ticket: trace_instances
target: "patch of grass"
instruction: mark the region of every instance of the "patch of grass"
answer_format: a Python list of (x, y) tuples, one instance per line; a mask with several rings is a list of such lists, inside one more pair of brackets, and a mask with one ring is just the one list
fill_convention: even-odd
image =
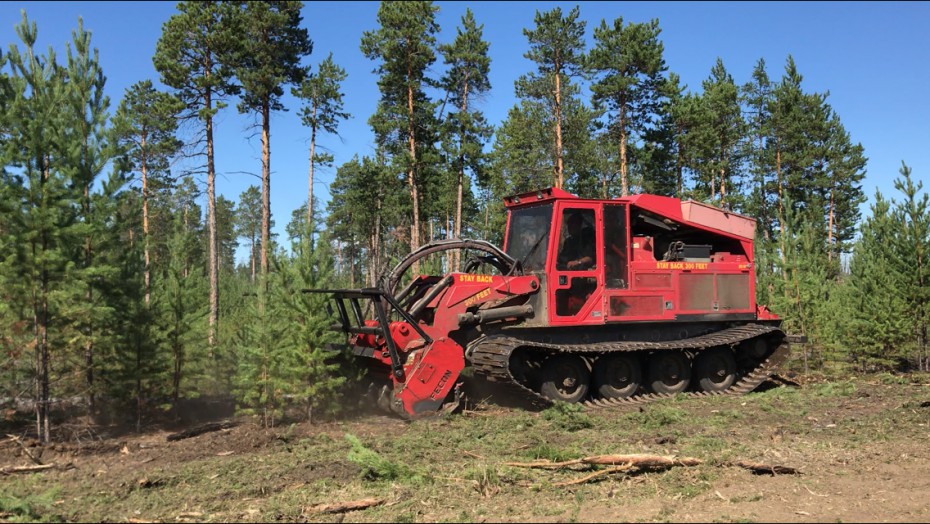
[(876, 375), (875, 377), (881, 384), (888, 385), (905, 385), (911, 382), (907, 376), (894, 374), (887, 372), (883, 372)]
[(348, 453), (348, 460), (362, 468), (362, 477), (367, 480), (390, 480), (413, 479), (417, 476), (410, 469), (403, 465), (384, 458), (373, 450), (364, 446), (358, 438), (350, 434), (346, 434), (345, 438), (351, 447)]
[(720, 438), (707, 436), (699, 436), (692, 437), (683, 447), (683, 451), (689, 454), (695, 455), (719, 457), (730, 454), (727, 452), (731, 451), (732, 445), (728, 442)]
[(561, 462), (580, 458), (584, 455), (576, 450), (559, 448), (554, 447), (546, 443), (541, 443), (533, 447), (528, 448), (524, 453), (525, 456), (534, 460), (548, 460), (554, 462)]
[(484, 497), (490, 497), (496, 494), (500, 491), (502, 483), (496, 468), (489, 465), (484, 465), (470, 468), (465, 471), (464, 478), (473, 481), (475, 490)]
[(663, 480), (669, 487), (674, 497), (681, 498), (694, 498), (708, 491), (712, 486), (712, 482), (716, 479), (716, 475), (711, 471), (703, 468), (699, 470), (692, 468), (676, 468), (669, 471), (663, 475)]
[(684, 421), (688, 416), (688, 412), (677, 407), (659, 404), (647, 407), (643, 411), (627, 414), (624, 418), (644, 429), (652, 430), (661, 428)]
[(831, 382), (815, 385), (812, 389), (813, 395), (819, 397), (847, 397), (853, 395), (856, 391), (856, 387), (855, 383), (848, 381), (843, 381), (839, 382)]
[(7, 514), (4, 522), (64, 522), (64, 518), (58, 514), (52, 513), (52, 506), (61, 489), (56, 487), (45, 491), (40, 494), (32, 494), (21, 498), (5, 491), (0, 491), (0, 514)]
[(551, 407), (542, 412), (542, 417), (551, 422), (558, 428), (570, 432), (592, 428), (594, 424), (590, 416), (583, 412), (583, 407), (577, 404), (572, 404), (557, 402)]

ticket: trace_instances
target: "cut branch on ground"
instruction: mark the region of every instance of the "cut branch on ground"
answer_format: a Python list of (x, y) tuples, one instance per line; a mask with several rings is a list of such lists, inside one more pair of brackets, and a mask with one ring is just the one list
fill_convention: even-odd
[(205, 433), (218, 431), (226, 429), (232, 428), (238, 425), (236, 422), (228, 421), (222, 421), (224, 422), (219, 422), (203, 424), (186, 430), (168, 435), (166, 438), (169, 442), (185, 439), (197, 436)]
[[(692, 457), (681, 457), (640, 454), (612, 455), (591, 456), (559, 462), (554, 462), (547, 460), (540, 460), (529, 462), (509, 462), (504, 464), (513, 467), (556, 470), (567, 469), (577, 466), (613, 466), (606, 469), (601, 469), (580, 478), (553, 484), (558, 487), (572, 486), (600, 479), (611, 474), (624, 472), (657, 471), (679, 466), (690, 467), (705, 464), (703, 460)], [(801, 475), (798, 470), (790, 467), (745, 461), (721, 462), (719, 466), (735, 466), (750, 470), (756, 474), (768, 474), (772, 475), (785, 474)]]
[(363, 499), (339, 503), (329, 504), (319, 504), (305, 508), (303, 513), (341, 513), (364, 509), (384, 504), (385, 500), (371, 498), (369, 499)]

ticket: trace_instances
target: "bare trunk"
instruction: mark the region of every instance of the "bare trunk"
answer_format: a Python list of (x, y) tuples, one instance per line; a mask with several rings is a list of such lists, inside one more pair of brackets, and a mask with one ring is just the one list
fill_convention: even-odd
[(250, 258), (251, 278), (251, 282), (254, 283), (255, 281), (257, 264), (256, 263), (256, 240), (253, 234), (251, 238), (250, 251)]
[[(459, 155), (459, 167), (457, 181), (457, 191), (456, 208), (454, 230), (454, 238), (461, 238), (462, 215), (463, 195), (464, 169), (464, 155)], [(461, 110), (464, 115), (468, 110), (468, 73), (466, 73)], [(453, 268), (458, 269), (461, 261), (461, 254), (459, 250), (455, 250), (453, 256)], [(462, 130), (460, 142), (460, 149), (464, 143), (465, 137), (464, 130)]]
[[(314, 173), (315, 142), (316, 132), (316, 127), (315, 125), (311, 127), (311, 137), (309, 153), (309, 172), (307, 214), (307, 229), (312, 231), (313, 211), (313, 195)], [(313, 116), (315, 120), (317, 110), (316, 105), (313, 106)]]
[[(218, 266), (217, 233), (215, 203), (215, 172), (212, 116), (207, 116), (205, 120), (206, 126), (207, 154), (207, 187), (208, 209), (209, 263), (210, 298), (210, 308), (208, 334), (209, 354), (212, 358), (212, 351), (216, 344), (216, 334), (218, 323)], [(205, 96), (205, 106), (207, 110), (212, 109), (212, 93), (208, 89)]]
[(832, 261), (832, 256), (834, 251), (833, 240), (834, 221), (835, 197), (834, 188), (831, 188), (829, 207), (828, 228), (828, 237), (827, 241), (828, 253), (828, 260)]
[(765, 186), (765, 172), (761, 158), (761, 153), (763, 149), (763, 137), (760, 133), (758, 136), (758, 150), (760, 153), (760, 161), (759, 165), (760, 173), (759, 187), (760, 203), (760, 211), (763, 228), (763, 235), (765, 240), (769, 240), (769, 223), (767, 215), (767, 198)]
[(555, 173), (556, 185), (560, 190), (563, 186), (564, 180), (562, 136), (561, 115), (561, 87), (560, 68), (557, 66), (555, 76), (555, 123), (556, 145), (556, 160)]
[(141, 432), (141, 427), (143, 408), (141, 377), (141, 352), (138, 342), (136, 345), (136, 379), (135, 383), (136, 417), (136, 431)]
[(151, 287), (150, 276), (150, 259), (149, 226), (148, 194), (147, 173), (146, 136), (144, 132), (141, 138), (141, 150), (142, 160), (141, 164), (142, 186), (142, 203), (143, 225), (144, 272), (144, 286), (145, 290), (144, 301), (147, 307), (150, 303), (150, 291)]
[(720, 154), (720, 159), (723, 164), (720, 167), (720, 206), (726, 208), (727, 196), (727, 163), (729, 159), (721, 147)]
[(50, 442), (49, 411), (50, 388), (49, 373), (48, 321), (48, 273), (44, 268), (42, 272), (41, 295), (39, 302), (37, 340), (37, 352), (39, 357), (38, 368), (38, 401), (37, 406), (38, 414), (38, 432), (39, 440), (43, 442)]
[(379, 195), (376, 205), (376, 209), (374, 229), (371, 233), (370, 242), (369, 281), (370, 286), (376, 286), (377, 284), (381, 253), (380, 231), (381, 225), (381, 199)]
[[(682, 197), (683, 183), (683, 163), (684, 165), (683, 156), (684, 154), (682, 145), (679, 137), (679, 142), (677, 150), (676, 162), (677, 184), (677, 191), (676, 195), (679, 199)], [(680, 125), (678, 130), (680, 138), (684, 131)]]
[(618, 114), (618, 125), (620, 132), (620, 141), (619, 145), (621, 180), (621, 196), (625, 197), (629, 195), (628, 163), (627, 152), (627, 133), (625, 127), (625, 115), (622, 107)]
[(782, 265), (782, 276), (785, 283), (785, 296), (788, 297), (788, 280), (786, 258), (785, 249), (786, 251), (786, 239), (787, 229), (785, 224), (786, 216), (784, 205), (784, 189), (782, 181), (782, 176), (781, 155), (780, 148), (776, 147), (776, 181), (778, 189), (779, 201), (779, 206), (780, 250), (780, 257)]
[[(37, 363), (36, 385), (37, 391), (37, 437), (41, 442), (50, 442), (49, 413), (49, 400), (50, 396), (49, 385), (48, 315), (49, 276), (45, 261), (43, 261), (40, 276), (40, 292), (39, 297), (34, 297), (36, 351)], [(50, 159), (46, 155), (43, 159), (43, 184), (48, 182), (50, 175)], [(42, 251), (43, 255), (47, 252), (48, 248), (47, 232), (43, 230), (41, 235)], [(33, 254), (36, 259), (35, 247), (33, 247)]]
[[(415, 251), (420, 246), (419, 237), (419, 231), (420, 227), (419, 218), (419, 212), (418, 191), (416, 177), (416, 151), (413, 92), (412, 86), (408, 86), (407, 92), (408, 96), (408, 140), (410, 160), (410, 165), (408, 169), (408, 183), (410, 190), (412, 200), (413, 212), (411, 227), (411, 251)], [(412, 270), (414, 275), (419, 274), (419, 261), (415, 261), (413, 265)], [(408, 69), (408, 79), (412, 75)]]
[[(90, 310), (84, 330), (85, 341), (84, 342), (85, 379), (88, 390), (88, 398), (90, 411), (94, 413), (95, 405), (94, 380), (94, 353), (93, 330), (93, 290), (91, 285), (88, 281), (85, 293), (85, 303)], [(89, 234), (85, 238), (85, 268), (90, 268), (93, 261), (93, 255), (92, 240)], [(84, 214), (89, 224), (90, 221), (90, 185), (84, 187)]]
[(261, 273), (262, 277), (267, 276), (269, 269), (269, 262), (268, 253), (270, 242), (270, 107), (269, 102), (266, 98), (262, 104), (262, 201), (261, 262)]

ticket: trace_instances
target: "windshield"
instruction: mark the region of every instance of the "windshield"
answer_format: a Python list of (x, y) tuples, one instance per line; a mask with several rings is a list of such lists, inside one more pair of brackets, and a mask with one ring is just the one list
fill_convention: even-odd
[(528, 271), (544, 270), (547, 254), (549, 233), (552, 219), (552, 204), (531, 207), (512, 209), (505, 252), (515, 259), (522, 262), (524, 269)]

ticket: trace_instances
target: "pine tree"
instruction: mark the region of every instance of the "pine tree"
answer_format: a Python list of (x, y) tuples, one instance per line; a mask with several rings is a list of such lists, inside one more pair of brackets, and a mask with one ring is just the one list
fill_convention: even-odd
[(213, 119), (217, 112), (225, 106), (224, 98), (238, 93), (239, 89), (232, 81), (232, 70), (226, 62), (236, 51), (241, 40), (234, 23), (236, 11), (231, 3), (210, 1), (206, 2), (180, 2), (177, 7), (179, 12), (164, 23), (153, 60), (163, 83), (173, 88), (186, 109), (185, 117), (203, 123), (207, 176), (207, 222), (209, 245), (209, 278), (210, 312), (208, 326), (208, 343), (211, 348), (215, 345), (219, 310), (218, 257), (215, 186), (214, 137)]
[(150, 301), (152, 265), (149, 210), (150, 184), (161, 187), (171, 184), (169, 167), (172, 159), (180, 149), (181, 144), (176, 135), (178, 125), (176, 117), (182, 109), (181, 102), (170, 94), (157, 91), (149, 79), (127, 88), (124, 98), (118, 109), (114, 122), (119, 143), (126, 151), (129, 158), (129, 168), (139, 173), (141, 185), (141, 197), (144, 256), (145, 263), (144, 276), (146, 290), (144, 300), (147, 305)]
[(174, 205), (171, 235), (168, 240), (168, 257), (164, 276), (156, 281), (156, 302), (159, 308), (159, 327), (170, 355), (170, 396), (174, 407), (186, 393), (185, 383), (197, 384), (199, 376), (196, 372), (201, 355), (196, 350), (202, 346), (200, 334), (203, 318), (209, 314), (208, 304), (203, 301), (206, 284), (200, 266), (200, 239), (202, 235), (199, 207), (195, 207), (190, 197), (193, 183), (188, 177), (185, 184), (188, 190), (182, 190)]
[(291, 90), (292, 94), (306, 103), (301, 109), (301, 122), (310, 129), (308, 190), (307, 219), (308, 223), (313, 222), (314, 201), (313, 197), (314, 171), (316, 166), (331, 166), (333, 159), (332, 155), (316, 152), (318, 133), (337, 134), (339, 121), (347, 119), (352, 115), (344, 111), (343, 94), (341, 90), (341, 84), (347, 77), (346, 71), (333, 62), (332, 52), (318, 67), (318, 73), (310, 72), (302, 83)]
[(907, 340), (910, 312), (902, 291), (903, 277), (895, 263), (897, 243), (890, 243), (888, 239), (894, 238), (902, 229), (892, 209), (892, 202), (886, 200), (880, 192), (876, 191), (874, 201), (870, 206), (870, 215), (864, 222), (860, 230), (860, 237), (854, 248), (850, 262), (849, 294), (850, 298), (849, 321), (845, 323), (847, 329), (842, 334), (850, 342), (847, 346), (850, 358), (860, 369), (872, 370), (878, 367), (892, 367), (901, 348)]
[(242, 86), (242, 99), (238, 107), (240, 112), (254, 112), (260, 115), (262, 143), (262, 238), (260, 264), (262, 276), (267, 275), (271, 232), (270, 191), (270, 122), (271, 112), (285, 110), (281, 101), (285, 85), (300, 85), (308, 72), (300, 64), (302, 58), (312, 53), (313, 45), (306, 29), (300, 28), (302, 1), (265, 1), (261, 2), (242, 2), (240, 14), (235, 19), (242, 45), (235, 50), (231, 59), (235, 65), (235, 74)]
[(895, 205), (894, 213), (894, 221), (898, 226), (891, 240), (895, 254), (891, 262), (900, 277), (899, 285), (895, 288), (902, 296), (907, 306), (908, 330), (909, 340), (914, 348), (913, 360), (921, 371), (927, 371), (930, 366), (930, 352), (928, 352), (928, 324), (930, 324), (930, 194), (922, 193), (923, 185), (919, 180), (916, 184), (911, 177), (911, 169), (902, 162), (901, 175), (894, 183), (895, 189), (902, 193), (903, 200)]
[(523, 33), (528, 39), (531, 49), (523, 56), (536, 63), (537, 72), (521, 76), (516, 83), (518, 97), (544, 101), (552, 113), (554, 146), (553, 185), (562, 189), (564, 182), (564, 163), (565, 147), (563, 143), (563, 98), (568, 89), (568, 79), (582, 74), (584, 69), (584, 34), (586, 22), (578, 19), (580, 12), (577, 6), (563, 17), (561, 8), (557, 7), (547, 12), (541, 13), (537, 10), (534, 20), (536, 27), (532, 30), (524, 28)]
[(828, 170), (823, 199), (826, 205), (827, 225), (827, 252), (830, 260), (838, 263), (841, 253), (848, 253), (851, 243), (855, 237), (857, 225), (861, 215), (858, 207), (866, 200), (861, 184), (865, 174), (866, 159), (863, 146), (859, 144), (853, 145), (850, 137), (835, 112), (829, 121), (825, 163)]
[(95, 344), (98, 330), (112, 310), (95, 292), (96, 282), (106, 281), (116, 269), (97, 260), (95, 255), (108, 217), (107, 208), (126, 180), (118, 165), (100, 196), (94, 194), (93, 187), (106, 166), (118, 153), (107, 126), (109, 117), (109, 98), (103, 94), (106, 80), (99, 64), (98, 51), (90, 46), (91, 34), (84, 30), (82, 20), (78, 18), (78, 27), (72, 34), (72, 40), (66, 46), (66, 62), (62, 71), (66, 80), (67, 118), (60, 131), (73, 133), (66, 139), (65, 174), (81, 192), (79, 219), (79, 227), (83, 235), (83, 245), (72, 275), (73, 283), (81, 282), (83, 290), (74, 289), (64, 315), (74, 332), (70, 339), (82, 370), (91, 410), (95, 410)]
[(325, 235), (319, 242), (313, 244), (306, 234), (295, 248), (295, 256), (282, 266), (288, 278), (283, 279), (276, 302), (288, 328), (284, 340), (294, 357), (295, 363), (288, 370), (287, 387), (305, 402), (308, 421), (312, 421), (315, 412), (334, 412), (339, 409), (339, 403), (335, 402), (337, 389), (345, 382), (345, 375), (341, 373), (339, 364), (331, 361), (333, 353), (326, 350), (327, 344), (335, 341), (334, 333), (329, 329), (332, 320), (326, 308), (328, 298), (324, 295), (303, 293), (302, 289), (322, 289), (330, 287), (333, 270), (333, 257), (329, 247), (329, 240)]
[(238, 247), (238, 235), (236, 229), (236, 223), (240, 214), (234, 202), (220, 195), (216, 201), (217, 231), (217, 239), (219, 255), (219, 270), (224, 276), (233, 277), (235, 269), (235, 253)]
[(351, 287), (355, 287), (355, 276), (367, 274), (365, 278), (370, 286), (377, 285), (380, 276), (388, 261), (385, 239), (392, 236), (399, 237), (400, 226), (393, 225), (402, 223), (399, 213), (399, 182), (382, 163), (367, 156), (360, 160), (356, 157), (339, 167), (330, 190), (332, 197), (328, 208), (327, 227), (334, 240), (348, 244), (342, 258), (363, 261), (364, 266), (356, 266), (353, 260), (349, 269)]
[(744, 144), (744, 156), (748, 163), (748, 171), (752, 178), (752, 187), (745, 211), (757, 219), (757, 230), (767, 240), (774, 234), (771, 210), (773, 199), (769, 189), (773, 163), (772, 152), (769, 142), (771, 131), (772, 84), (766, 71), (764, 59), (759, 59), (752, 73), (752, 80), (744, 85), (740, 91), (745, 110), (744, 118), (748, 127)]
[[(411, 202), (409, 247), (412, 252), (420, 247), (421, 221), (421, 188), (431, 159), (423, 157), (430, 154), (434, 141), (431, 137), (437, 132), (434, 111), (435, 105), (426, 94), (425, 89), (433, 84), (426, 72), (435, 61), (436, 35), (440, 29), (434, 18), (438, 8), (429, 1), (383, 1), (376, 16), (380, 29), (364, 32), (360, 47), (366, 57), (379, 63), (374, 72), (379, 75), (378, 85), (381, 95), (377, 112), (368, 120), (375, 132), (378, 144), (405, 172)], [(420, 272), (416, 264), (412, 272)]]
[(4, 179), (8, 205), (12, 210), (3, 235), (5, 275), (25, 284), (25, 297), (29, 305), (33, 338), (31, 342), (35, 357), (34, 375), (37, 436), (43, 443), (50, 440), (49, 402), (51, 381), (52, 347), (56, 347), (61, 327), (56, 315), (72, 264), (71, 253), (83, 238), (76, 211), (81, 203), (81, 187), (68, 177), (69, 144), (66, 129), (68, 121), (68, 90), (63, 72), (51, 48), (46, 56), (37, 55), (34, 49), (37, 33), (36, 24), (30, 22), (23, 11), (23, 20), (15, 29), (25, 48), (11, 47), (8, 57), (17, 94), (6, 114), (11, 136), (4, 146), (8, 161), (19, 168), (19, 174)]
[(250, 279), (254, 283), (256, 275), (258, 255), (260, 250), (261, 234), (261, 221), (262, 211), (260, 190), (255, 186), (251, 186), (239, 195), (239, 211), (236, 216), (236, 232), (239, 237), (247, 239), (249, 247)]
[[(476, 178), (483, 178), (485, 159), (482, 146), (491, 137), (492, 129), (487, 123), (482, 112), (475, 109), (475, 102), (492, 88), (488, 76), (490, 71), (489, 44), (482, 39), (483, 25), (477, 25), (471, 10), (467, 9), (454, 42), (440, 47), (445, 63), (449, 68), (440, 82), (447, 94), (447, 102), (456, 109), (449, 112), (446, 123), (446, 141), (451, 152), (453, 172), (455, 176), (454, 193), (456, 197), (454, 224), (452, 236), (462, 238), (464, 195), (470, 191), (466, 182), (466, 169)], [(456, 252), (453, 267), (460, 267), (460, 253)]]
[[(654, 121), (661, 102), (662, 75), (667, 69), (663, 56), (664, 48), (659, 36), (658, 20), (654, 19), (648, 23), (628, 23), (625, 27), (621, 16), (609, 27), (604, 19), (594, 31), (595, 46), (588, 55), (588, 67), (599, 76), (591, 87), (594, 103), (607, 109), (609, 121), (608, 127), (617, 140), (620, 165), (621, 196), (629, 195), (629, 168), (627, 151), (631, 142), (644, 137)], [(609, 193), (606, 175), (602, 180), (602, 196), (606, 199)]]
[(738, 97), (738, 90), (731, 76), (726, 70), (719, 57), (708, 78), (702, 83), (704, 91), (700, 98), (702, 106), (702, 110), (693, 134), (700, 137), (700, 141), (692, 140), (692, 151), (697, 157), (696, 161), (702, 182), (708, 190), (709, 197), (713, 200), (719, 200), (721, 206), (730, 207), (728, 196), (728, 186), (733, 196), (737, 195), (740, 187), (740, 162), (738, 146), (742, 140), (744, 128)]

